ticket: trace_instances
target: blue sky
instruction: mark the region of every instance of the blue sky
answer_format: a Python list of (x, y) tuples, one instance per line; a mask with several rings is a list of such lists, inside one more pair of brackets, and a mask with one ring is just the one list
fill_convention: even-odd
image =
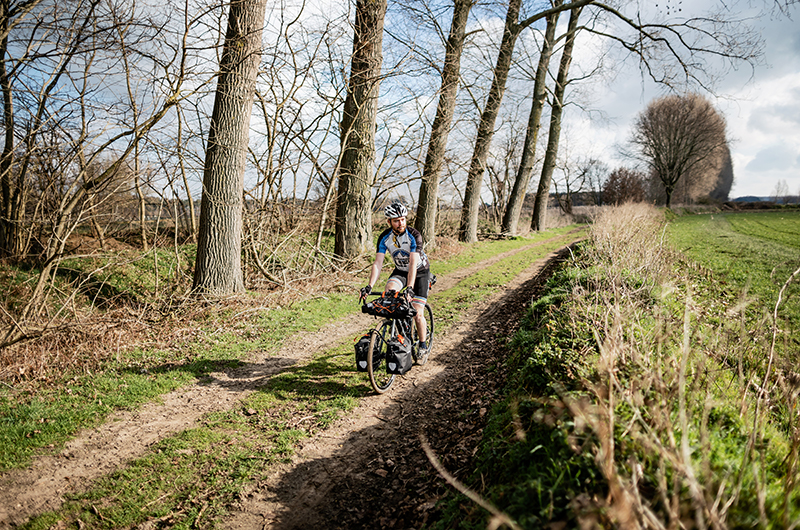
[[(800, 25), (797, 20), (800, 10), (795, 7), (791, 13), (795, 20), (770, 12), (751, 20), (752, 25), (761, 32), (765, 46), (765, 64), (756, 66), (754, 70), (746, 65), (732, 72), (717, 82), (713, 94), (706, 94), (726, 118), (734, 166), (735, 181), (731, 194), (732, 198), (748, 195), (770, 196), (780, 180), (787, 182), (790, 194), (800, 194)], [(573, 113), (571, 126), (578, 134), (576, 143), (605, 159), (612, 167), (627, 163), (616, 154), (627, 140), (635, 117), (651, 99), (664, 93), (663, 89), (646, 82), (628, 67), (629, 75), (621, 74), (604, 86), (594, 88), (594, 107), (604, 112), (608, 121), (592, 119)]]

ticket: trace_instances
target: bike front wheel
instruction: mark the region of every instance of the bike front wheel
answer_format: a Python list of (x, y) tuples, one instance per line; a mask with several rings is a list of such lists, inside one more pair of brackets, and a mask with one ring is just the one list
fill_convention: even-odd
[(379, 329), (372, 330), (370, 337), (370, 342), (367, 357), (368, 373), (370, 382), (372, 387), (377, 393), (381, 394), (389, 390), (395, 379), (395, 375), (387, 373), (386, 368), (386, 362), (388, 350), (387, 340), (391, 337), (391, 322), (384, 322)]

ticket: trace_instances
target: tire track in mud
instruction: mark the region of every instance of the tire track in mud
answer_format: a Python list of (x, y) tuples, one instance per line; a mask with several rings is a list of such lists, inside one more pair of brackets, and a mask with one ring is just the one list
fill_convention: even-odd
[[(200, 383), (179, 389), (163, 396), (161, 402), (148, 404), (134, 411), (118, 411), (111, 414), (102, 426), (81, 432), (56, 455), (40, 457), (28, 468), (8, 471), (0, 479), (0, 529), (11, 528), (24, 523), (31, 517), (61, 507), (66, 493), (85, 490), (93, 481), (122, 467), (127, 462), (144, 454), (151, 445), (175, 433), (192, 428), (207, 413), (232, 409), (242, 399), (267, 383), (270, 377), (369, 327), (372, 317), (356, 312), (337, 322), (329, 323), (319, 330), (290, 337), (274, 355), (255, 354), (241, 366), (222, 372), (212, 373)], [(564, 236), (557, 236), (505, 252), (440, 277), (435, 288), (437, 292), (445, 291), (476, 272), (518, 253), (546, 244)], [(437, 349), (444, 347), (443, 341), (456, 340), (461, 324), (455, 324), (444, 337), (437, 337)], [(429, 364), (407, 380), (412, 381), (425, 374), (428, 379), (439, 372)], [(394, 400), (399, 392), (393, 390), (385, 399)]]

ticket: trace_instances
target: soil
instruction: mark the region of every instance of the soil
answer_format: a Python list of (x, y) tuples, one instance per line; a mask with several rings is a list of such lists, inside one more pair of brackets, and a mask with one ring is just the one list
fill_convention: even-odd
[[(416, 528), (440, 516), (435, 503), (452, 488), (437, 474), (420, 446), (423, 435), (444, 466), (457, 477), (467, 476), (490, 409), (503, 379), (502, 360), (506, 347), (504, 338), (513, 334), (527, 305), (537, 293), (551, 266), (567, 251), (562, 250), (534, 263), (485, 302), (475, 306), (445, 333), (438, 334), (429, 362), (399, 378), (388, 393), (366, 397), (355, 411), (324, 432), (302, 443), (291, 464), (281, 465), (265, 480), (250, 487), (220, 526), (227, 529), (372, 528)], [(91, 482), (145, 453), (150, 445), (167, 436), (192, 427), (207, 412), (230, 409), (275, 374), (346, 337), (355, 336), (371, 325), (370, 316), (357, 315), (288, 341), (275, 356), (257, 358), (228, 372), (212, 374), (211, 381), (181, 389), (136, 411), (117, 411), (100, 428), (80, 433), (57, 455), (39, 458), (28, 468), (0, 475), (0, 529), (17, 527), (43, 511), (59, 509), (65, 493), (84, 490)], [(451, 287), (470, 274), (515, 253), (543, 243), (539, 242), (492, 258), (439, 279), (431, 297), (435, 308), (435, 291)]]

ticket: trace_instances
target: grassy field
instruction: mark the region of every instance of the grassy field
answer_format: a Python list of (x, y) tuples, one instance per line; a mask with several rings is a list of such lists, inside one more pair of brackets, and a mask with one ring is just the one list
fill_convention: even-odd
[(743, 291), (745, 287), (758, 297), (763, 305), (770, 306), (776, 302), (780, 287), (800, 264), (800, 211), (756, 212), (685, 216), (674, 219), (669, 225), (669, 235), (676, 248), (688, 257), (714, 273), (719, 279), (730, 283), (732, 287)]
[[(695, 294), (707, 308), (713, 309), (716, 304), (724, 304), (730, 308), (740, 304), (745, 306), (745, 313), (752, 337), (770, 335), (772, 331), (771, 322), (776, 314), (779, 331), (776, 346), (785, 362), (797, 362), (800, 358), (800, 278), (791, 279), (800, 266), (800, 211), (775, 211), (686, 216), (675, 219), (669, 225), (670, 239), (678, 250), (689, 260), (688, 264), (697, 265), (702, 281), (694, 282)], [(723, 320), (727, 313), (717, 311)]]
[[(795, 528), (800, 522), (800, 418), (798, 414), (798, 297), (797, 276), (784, 290), (776, 321), (772, 316), (781, 289), (800, 264), (800, 216), (795, 212), (683, 216), (666, 223), (661, 212), (642, 206), (625, 206), (604, 213), (592, 228), (589, 241), (576, 254), (577, 258), (552, 276), (545, 295), (534, 302), (512, 344), (507, 363), (511, 372), (503, 402), (494, 407), (479, 455), (472, 487), (524, 528), (560, 527), (737, 528)], [(455, 496), (447, 503), (446, 516), (435, 528), (485, 528), (488, 513), (471, 505), (463, 496)]]

